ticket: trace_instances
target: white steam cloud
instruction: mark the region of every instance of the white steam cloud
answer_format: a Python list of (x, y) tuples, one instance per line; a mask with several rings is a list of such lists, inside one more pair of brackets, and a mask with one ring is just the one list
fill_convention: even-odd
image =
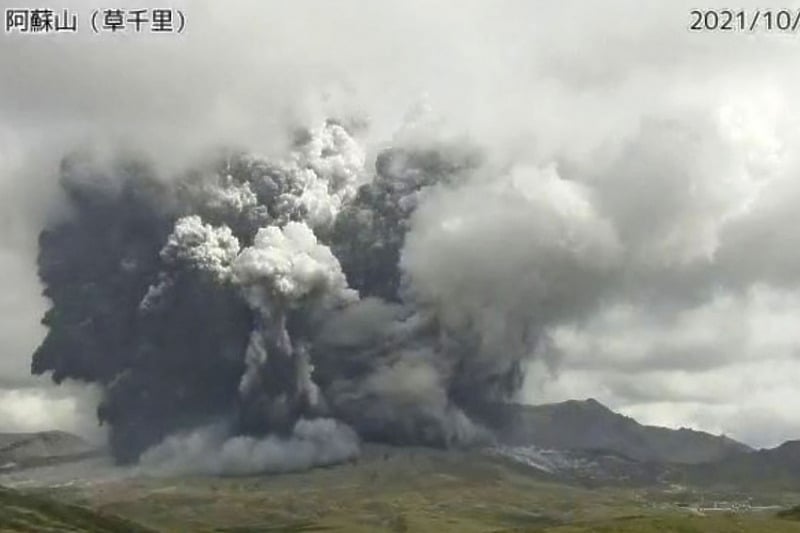
[(215, 426), (199, 429), (187, 434), (172, 436), (143, 455), (140, 462), (140, 471), (147, 474), (163, 476), (187, 474), (230, 475), (243, 475), (255, 472), (281, 473), (303, 470), (313, 467), (333, 464), (356, 458), (360, 448), (359, 439), (352, 429), (332, 419), (299, 420), (289, 438), (269, 437), (261, 439), (244, 436), (229, 438), (223, 427)]

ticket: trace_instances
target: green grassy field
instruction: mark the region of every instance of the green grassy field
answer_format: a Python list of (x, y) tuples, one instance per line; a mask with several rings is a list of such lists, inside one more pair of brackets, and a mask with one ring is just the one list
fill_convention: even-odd
[(800, 523), (776, 518), (772, 515), (756, 516), (744, 516), (737, 514), (724, 514), (715, 516), (669, 516), (625, 517), (608, 520), (600, 520), (586, 524), (575, 524), (539, 530), (551, 533), (585, 533), (589, 532), (606, 533), (732, 533), (738, 532), (745, 533), (787, 533), (800, 531)]
[(121, 518), (101, 514), (82, 507), (57, 502), (51, 499), (8, 490), (0, 487), (0, 531), (27, 532), (35, 533), (51, 531), (66, 532), (94, 532), (98, 533), (117, 532), (145, 533), (152, 531)]
[[(116, 523), (108, 516), (119, 516), (156, 531), (257, 532), (293, 531), (396, 532), (498, 532), (502, 531), (581, 532), (800, 532), (800, 522), (792, 512), (779, 519), (777, 509), (754, 512), (708, 512), (701, 516), (694, 504), (699, 500), (730, 501), (753, 498), (739, 493), (700, 493), (686, 489), (590, 488), (556, 483), (531, 475), (531, 471), (508, 462), (465, 453), (405, 450), (375, 452), (356, 463), (289, 475), (227, 478), (140, 478), (77, 488), (62, 488), (36, 492), (40, 497), (49, 496), (67, 505), (52, 503), (55, 514), (38, 502), (33, 516), (21, 511), (1, 512), (0, 531), (46, 531), (29, 527), (35, 518), (42, 526), (56, 524), (55, 519), (76, 519), (75, 525), (57, 531), (137, 531), (132, 524)], [(761, 497), (758, 503), (789, 507), (798, 501), (795, 494), (781, 493)], [(102, 514), (98, 515), (74, 506), (79, 505)]]

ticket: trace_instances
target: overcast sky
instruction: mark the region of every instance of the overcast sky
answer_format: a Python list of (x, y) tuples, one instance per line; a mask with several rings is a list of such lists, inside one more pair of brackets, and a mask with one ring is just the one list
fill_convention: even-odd
[(643, 422), (704, 429), (765, 447), (800, 435), (800, 171), (797, 150), (800, 140), (800, 36), (766, 32), (697, 33), (688, 31), (690, 3), (618, 2), (453, 1), (180, 2), (144, 3), (131, 0), (118, 7), (177, 7), (188, 17), (183, 35), (93, 34), (88, 22), (95, 4), (64, 0), (53, 9), (69, 8), (79, 16), (79, 33), (58, 35), (0, 34), (0, 431), (59, 428), (93, 434), (93, 391), (74, 386), (59, 390), (28, 376), (30, 355), (44, 334), (38, 320), (46, 307), (35, 271), (36, 235), (48, 218), (59, 211), (55, 167), (64, 151), (85, 144), (107, 151), (123, 144), (154, 157), (168, 174), (216, 144), (239, 145), (267, 154), (282, 149), (287, 126), (351, 114), (368, 119), (370, 151), (389, 142), (407, 118), (422, 109), (437, 118), (418, 135), (463, 134), (485, 149), (492, 159), (508, 167), (546, 169), (579, 186), (593, 214), (614, 237), (617, 262), (590, 314), (570, 315), (549, 327), (525, 386), (524, 399), (532, 403), (592, 397)]

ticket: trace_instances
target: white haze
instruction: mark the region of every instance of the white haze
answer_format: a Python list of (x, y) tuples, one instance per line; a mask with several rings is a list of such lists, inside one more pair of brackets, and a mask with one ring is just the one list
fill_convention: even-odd
[(262, 438), (243, 436), (229, 438), (224, 426), (209, 426), (187, 433), (170, 436), (161, 443), (147, 451), (140, 460), (140, 472), (151, 475), (205, 474), (216, 475), (241, 475), (256, 472), (269, 472), (274, 473), (304, 470), (310, 467), (334, 464), (357, 457), (360, 449), (359, 439), (352, 429), (336, 420), (323, 418), (312, 420), (299, 419), (290, 437), (269, 436)]
[[(644, 421), (723, 432), (760, 446), (800, 437), (800, 391), (793, 384), (800, 371), (800, 338), (796, 322), (800, 312), (800, 183), (797, 158), (800, 120), (797, 37), (791, 35), (690, 33), (687, 3), (486, 1), (172, 2), (189, 17), (185, 35), (92, 35), (87, 25), (94, 3), (62, 2), (81, 16), (80, 35), (0, 35), (0, 281), (0, 431), (58, 427), (87, 433), (95, 417), (90, 394), (70, 395), (28, 375), (30, 354), (43, 334), (37, 320), (45, 308), (34, 266), (37, 234), (48, 217), (58, 213), (56, 163), (65, 150), (85, 144), (110, 153), (118, 146), (148, 154), (167, 175), (219, 144), (243, 146), (264, 153), (283, 153), (287, 129), (337, 115), (366, 120), (366, 163), (379, 147), (398, 140), (421, 143), (442, 137), (467, 139), (487, 152), (488, 167), (459, 188), (432, 191), (417, 213), (403, 261), (418, 297), (439, 306), (448, 320), (472, 320), (487, 333), (485, 349), (493, 353), (527, 333), (543, 338), (522, 396), (530, 403), (592, 396)], [(242, 443), (258, 461), (274, 461), (271, 444)], [(208, 467), (224, 465), (224, 448)], [(420, 370), (396, 372), (418, 381)], [(312, 450), (303, 460), (317, 463)]]

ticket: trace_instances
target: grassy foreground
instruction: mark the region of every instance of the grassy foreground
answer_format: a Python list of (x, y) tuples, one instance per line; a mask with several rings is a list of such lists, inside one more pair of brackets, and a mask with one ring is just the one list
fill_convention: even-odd
[[(139, 478), (46, 490), (32, 496), (2, 491), (0, 501), (0, 531), (131, 531), (200, 532), (304, 532), (319, 531), (362, 532), (503, 532), (520, 531), (562, 533), (604, 532), (635, 533), (800, 532), (797, 513), (778, 514), (777, 509), (736, 512), (704, 512), (695, 505), (702, 497), (706, 502), (738, 499), (788, 508), (797, 501), (797, 495), (788, 493), (754, 499), (746, 495), (699, 493), (689, 489), (671, 490), (624, 487), (589, 488), (558, 483), (533, 475), (531, 471), (509, 462), (457, 452), (439, 453), (427, 450), (377, 450), (355, 463), (288, 475), (221, 478), (205, 477)], [(54, 504), (43, 496), (62, 502)]]
[(57, 502), (51, 499), (17, 492), (0, 487), (0, 532), (45, 532), (49, 531), (68, 532), (94, 532), (98, 533), (115, 532), (144, 533), (152, 531), (121, 518), (101, 514), (82, 507)]

